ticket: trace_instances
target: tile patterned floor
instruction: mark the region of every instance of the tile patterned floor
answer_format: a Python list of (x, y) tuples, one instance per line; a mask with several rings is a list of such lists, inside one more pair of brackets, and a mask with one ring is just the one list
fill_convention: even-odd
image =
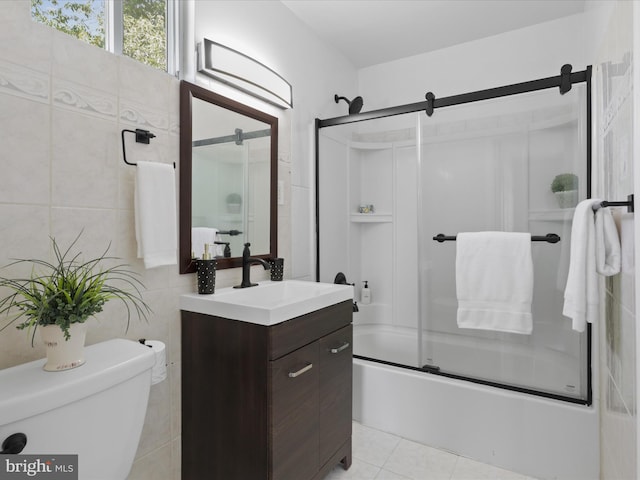
[(353, 459), (351, 468), (346, 472), (338, 465), (324, 480), (535, 480), (529, 477), (478, 462), (401, 438), (397, 436), (370, 428), (353, 422)]

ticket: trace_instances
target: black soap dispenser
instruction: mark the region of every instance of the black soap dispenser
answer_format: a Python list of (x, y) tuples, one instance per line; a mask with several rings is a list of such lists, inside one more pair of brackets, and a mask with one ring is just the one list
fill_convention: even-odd
[(199, 294), (213, 294), (215, 291), (215, 284), (217, 260), (213, 257), (209, 251), (209, 244), (204, 243), (204, 252), (201, 259), (196, 259), (196, 264), (198, 291)]

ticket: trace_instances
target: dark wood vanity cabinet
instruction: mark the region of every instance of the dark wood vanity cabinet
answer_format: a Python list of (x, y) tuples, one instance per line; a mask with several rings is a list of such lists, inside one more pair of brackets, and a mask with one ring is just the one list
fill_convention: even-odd
[(271, 326), (267, 326), (190, 312), (182, 311), (182, 480), (320, 480), (339, 462), (347, 469), (351, 463), (352, 373), (352, 301), (347, 301)]

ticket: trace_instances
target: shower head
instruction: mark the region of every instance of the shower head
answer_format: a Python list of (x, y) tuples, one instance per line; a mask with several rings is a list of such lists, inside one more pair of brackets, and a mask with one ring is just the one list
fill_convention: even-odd
[(350, 101), (346, 97), (338, 96), (337, 93), (334, 97), (335, 102), (339, 104), (339, 100), (345, 100), (349, 106), (349, 115), (360, 113), (363, 106), (363, 101), (362, 97), (358, 96), (354, 98), (354, 99)]

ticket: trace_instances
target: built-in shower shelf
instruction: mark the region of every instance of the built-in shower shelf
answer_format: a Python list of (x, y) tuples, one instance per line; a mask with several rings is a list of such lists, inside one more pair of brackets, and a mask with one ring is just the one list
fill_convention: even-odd
[(350, 218), (351, 222), (358, 223), (388, 223), (392, 222), (393, 218), (391, 214), (361, 214), (351, 214)]
[(531, 210), (529, 213), (529, 221), (571, 221), (575, 210), (575, 208), (566, 208), (564, 209), (557, 209), (535, 210)]
[(393, 147), (393, 143), (389, 142), (367, 142), (351, 141), (348, 146), (354, 149), (365, 150), (377, 150), (390, 149)]

